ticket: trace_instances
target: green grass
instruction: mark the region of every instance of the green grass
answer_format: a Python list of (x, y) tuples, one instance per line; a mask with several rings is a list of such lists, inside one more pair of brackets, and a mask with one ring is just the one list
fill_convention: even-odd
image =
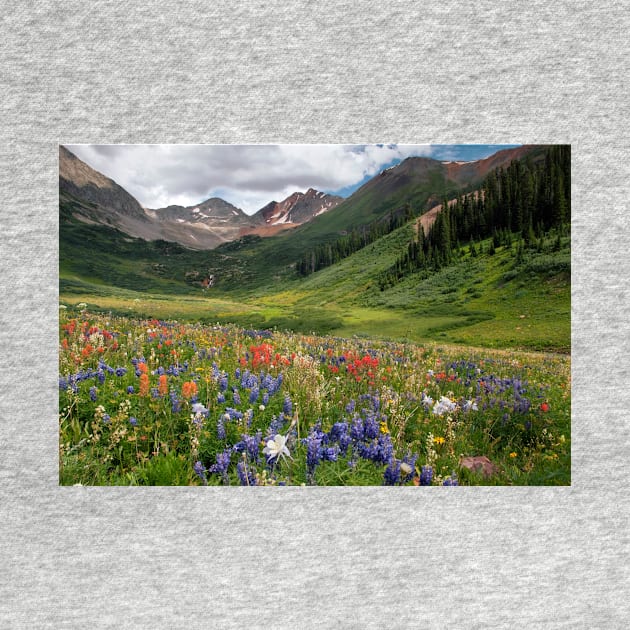
[[(267, 328), (421, 342), (430, 340), (499, 348), (504, 347), (566, 352), (570, 351), (570, 239), (564, 236), (560, 250), (555, 252), (550, 236), (539, 251), (531, 249), (517, 265), (514, 251), (499, 247), (494, 255), (484, 254), (474, 258), (465, 252), (448, 267), (433, 273), (424, 271), (411, 274), (393, 286), (381, 292), (377, 278), (394, 264), (412, 236), (411, 225), (401, 227), (333, 266), (323, 269), (305, 278), (298, 278), (291, 264), (310, 240), (306, 236), (314, 227), (293, 230), (291, 237), (251, 238), (208, 252), (195, 252), (175, 244), (132, 239), (111, 228), (82, 224), (62, 214), (62, 237), (60, 245), (60, 299), (68, 307), (84, 301), (95, 311), (179, 319), (186, 321), (235, 323), (248, 328)], [(193, 279), (213, 274), (217, 283), (205, 292)], [(488, 241), (482, 243), (482, 251), (487, 251)], [(321, 237), (322, 228), (314, 231)]]

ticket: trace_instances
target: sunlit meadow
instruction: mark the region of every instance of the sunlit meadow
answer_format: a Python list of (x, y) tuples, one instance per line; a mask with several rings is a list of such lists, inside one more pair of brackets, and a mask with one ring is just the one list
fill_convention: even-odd
[(105, 316), (60, 309), (59, 440), (60, 483), (64, 485), (275, 485), (332, 486), (349, 485), (422, 486), (484, 485), (570, 485), (570, 361), (569, 356), (474, 349), (442, 345), (418, 345), (304, 335), (273, 331)]

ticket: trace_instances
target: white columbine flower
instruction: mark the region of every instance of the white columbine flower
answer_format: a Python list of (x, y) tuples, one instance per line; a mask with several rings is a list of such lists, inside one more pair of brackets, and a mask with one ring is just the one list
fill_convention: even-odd
[(455, 402), (451, 401), (448, 397), (442, 396), (433, 408), (433, 413), (436, 415), (441, 416), (445, 413), (449, 412), (454, 411), (457, 406)]
[(263, 451), (264, 454), (268, 456), (268, 460), (275, 459), (277, 460), (281, 457), (287, 456), (291, 459), (290, 453), (286, 445), (287, 437), (282, 435), (276, 434), (273, 440), (269, 440)]

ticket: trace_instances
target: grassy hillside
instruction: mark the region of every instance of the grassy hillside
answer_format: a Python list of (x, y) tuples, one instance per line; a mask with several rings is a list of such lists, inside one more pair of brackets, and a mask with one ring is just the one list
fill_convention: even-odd
[[(493, 256), (488, 253), (490, 240), (481, 244), (482, 254), (472, 258), (466, 247), (453, 264), (433, 274), (420, 270), (382, 292), (379, 287), (378, 276), (392, 265), (410, 239), (412, 226), (405, 225), (335, 265), (299, 280), (288, 267), (278, 273), (279, 262), (266, 264), (265, 255), (277, 251), (272, 239), (251, 243), (234, 243), (218, 252), (194, 252), (173, 244), (132, 240), (113, 230), (77, 224), (64, 228), (60, 285), (61, 300), (68, 306), (84, 301), (94, 309), (191, 320), (234, 322), (247, 327), (289, 329), (304, 332), (330, 333), (341, 336), (364, 335), (376, 338), (417, 341), (434, 340), (485, 346), (568, 351), (570, 346), (570, 238), (564, 237), (558, 252), (551, 237), (538, 245), (541, 251), (529, 250), (517, 265), (514, 249), (498, 248)], [(202, 273), (219, 268), (218, 274), (231, 274), (232, 282), (220, 282), (207, 292), (185, 280), (186, 274), (198, 269)], [(238, 284), (238, 277), (250, 280)]]

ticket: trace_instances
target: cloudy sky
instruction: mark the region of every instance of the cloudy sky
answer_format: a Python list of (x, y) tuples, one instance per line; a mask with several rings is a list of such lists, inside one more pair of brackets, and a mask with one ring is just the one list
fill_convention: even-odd
[(87, 164), (115, 181), (129, 192), (146, 208), (159, 208), (173, 205), (192, 206), (212, 197), (220, 197), (251, 215), (272, 200), (281, 201), (296, 191), (304, 192), (309, 188), (346, 197), (380, 171), (411, 156), (423, 156), (443, 160), (474, 160), (486, 157), (502, 149), (518, 145), (413, 145), (379, 144), (375, 145), (64, 145)]

